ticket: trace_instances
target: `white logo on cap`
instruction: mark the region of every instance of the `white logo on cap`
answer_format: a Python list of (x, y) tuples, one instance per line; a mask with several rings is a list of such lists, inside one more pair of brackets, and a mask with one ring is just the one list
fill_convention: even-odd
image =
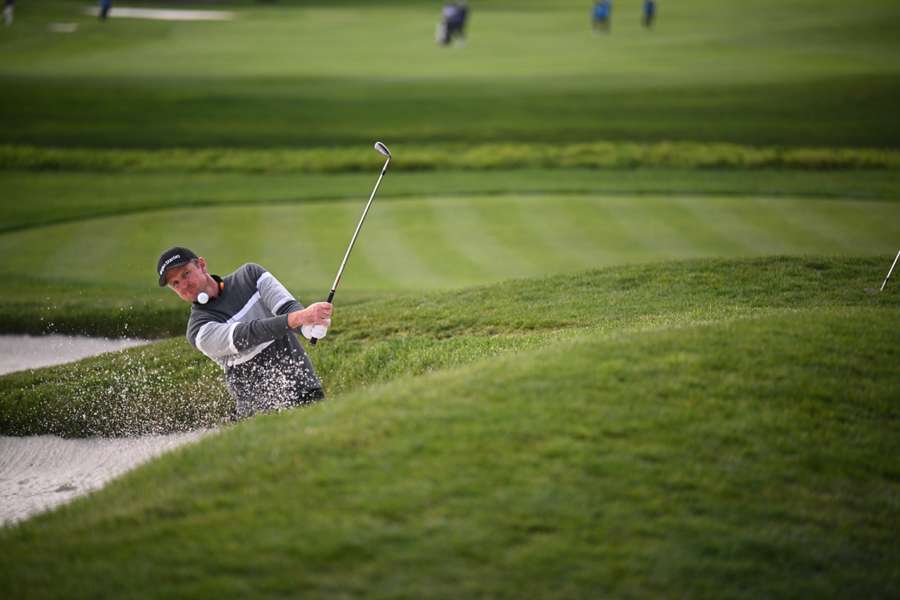
[(160, 269), (159, 273), (160, 277), (163, 274), (170, 263), (181, 258), (180, 254), (171, 257), (165, 261)]

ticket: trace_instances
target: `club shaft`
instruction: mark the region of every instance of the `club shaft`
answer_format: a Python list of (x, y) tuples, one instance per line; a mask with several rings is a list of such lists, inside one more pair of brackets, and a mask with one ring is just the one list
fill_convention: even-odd
[(899, 250), (887, 275), (884, 280), (879, 291), (883, 291), (889, 278), (890, 278), (893, 271), (897, 263), (900, 258), (900, 252)]
[(381, 182), (386, 172), (390, 159), (389, 157), (385, 162), (377, 181), (354, 232), (337, 273), (331, 289), (331, 296), (332, 298), (338, 286), (352, 250), (355, 244), (359, 234)]
[[(327, 302), (331, 303), (349, 258), (349, 256), (355, 244), (362, 226), (382, 180), (385, 174), (391, 159), (389, 156), (385, 162), (360, 219), (355, 230), (344, 256), (328, 296)], [(318, 338), (312, 337), (309, 342), (315, 346)]]

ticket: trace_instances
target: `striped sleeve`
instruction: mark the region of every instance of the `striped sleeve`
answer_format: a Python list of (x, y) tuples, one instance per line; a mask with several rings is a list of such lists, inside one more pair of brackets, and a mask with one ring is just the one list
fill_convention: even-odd
[(264, 272), (257, 281), (257, 288), (260, 294), (260, 299), (273, 315), (285, 314), (292, 311), (301, 310), (304, 308), (282, 284), (278, 279), (268, 272)]
[(217, 361), (238, 352), (234, 342), (234, 334), (235, 324), (218, 322), (193, 313), (188, 325), (187, 338), (190, 344), (199, 350), (205, 355)]
[(237, 354), (239, 350), (235, 347), (234, 338), (234, 331), (238, 324), (235, 324), (209, 322), (200, 327), (194, 341), (195, 347), (208, 357), (215, 359), (223, 358), (232, 355)]

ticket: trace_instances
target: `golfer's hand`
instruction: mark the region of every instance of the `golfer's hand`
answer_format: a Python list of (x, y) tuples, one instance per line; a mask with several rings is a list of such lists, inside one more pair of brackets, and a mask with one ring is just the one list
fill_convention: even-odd
[(330, 323), (333, 310), (332, 304), (325, 302), (318, 302), (311, 305), (302, 310), (292, 312), (288, 314), (288, 324), (291, 329), (298, 329), (304, 325), (317, 326), (323, 326), (327, 327)]

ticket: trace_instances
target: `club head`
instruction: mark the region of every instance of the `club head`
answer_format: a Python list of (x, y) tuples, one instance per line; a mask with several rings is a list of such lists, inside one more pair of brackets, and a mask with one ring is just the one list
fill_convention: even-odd
[(391, 158), (391, 154), (387, 147), (382, 143), (382, 142), (378, 141), (374, 143), (374, 148), (381, 154), (385, 156), (390, 159)]

